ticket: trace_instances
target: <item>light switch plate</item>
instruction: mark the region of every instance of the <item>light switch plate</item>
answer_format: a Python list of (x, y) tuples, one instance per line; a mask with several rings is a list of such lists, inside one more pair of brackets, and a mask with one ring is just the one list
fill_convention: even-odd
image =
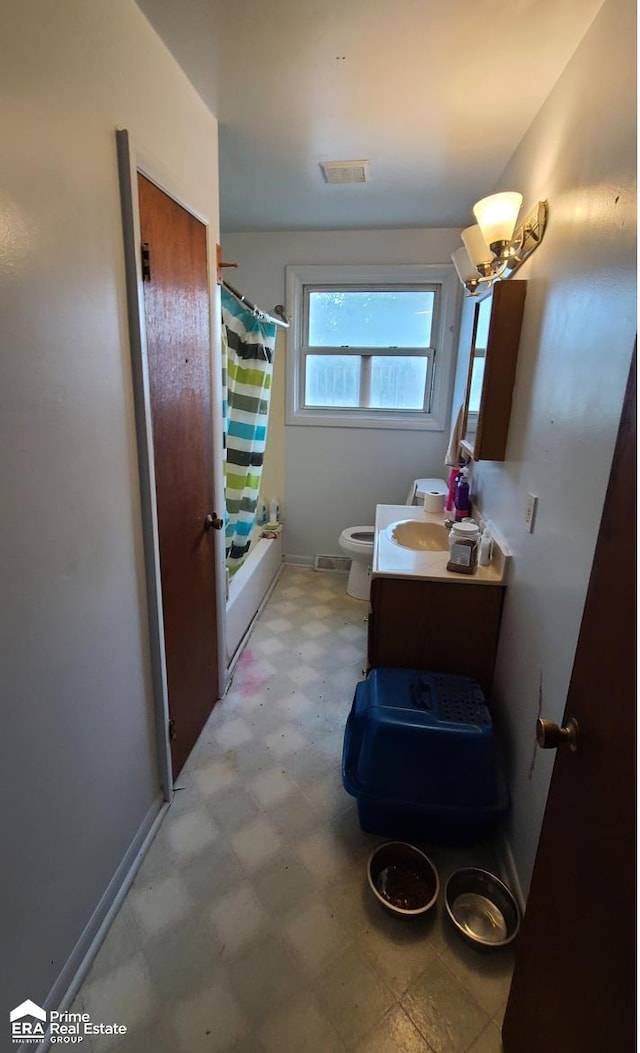
[(538, 499), (537, 495), (528, 491), (525, 509), (525, 524), (527, 527), (529, 533), (533, 532)]

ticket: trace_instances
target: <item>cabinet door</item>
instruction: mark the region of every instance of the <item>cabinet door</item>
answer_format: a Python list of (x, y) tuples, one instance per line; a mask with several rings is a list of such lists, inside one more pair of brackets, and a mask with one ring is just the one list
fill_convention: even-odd
[(461, 448), (475, 460), (504, 460), (510, 419), (512, 399), (527, 283), (523, 281), (510, 280), (497, 283), (490, 292), (476, 304), (462, 429)]
[(369, 632), (369, 665), (420, 669), (471, 676), (477, 678), (486, 694), (490, 692), (497, 648), (504, 590), (501, 586), (418, 581), (409, 579), (373, 578), (371, 584), (372, 615)]

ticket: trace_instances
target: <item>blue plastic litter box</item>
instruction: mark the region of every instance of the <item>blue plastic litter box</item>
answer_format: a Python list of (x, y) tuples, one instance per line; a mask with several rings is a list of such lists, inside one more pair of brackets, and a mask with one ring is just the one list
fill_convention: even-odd
[(455, 844), (476, 840), (487, 834), (508, 809), (508, 791), (500, 768), (492, 722), (480, 685), (472, 678), (407, 669), (381, 668), (372, 670), (366, 679), (357, 685), (344, 736), (342, 771), (344, 789), (357, 799), (360, 825), (364, 831), (399, 838)]

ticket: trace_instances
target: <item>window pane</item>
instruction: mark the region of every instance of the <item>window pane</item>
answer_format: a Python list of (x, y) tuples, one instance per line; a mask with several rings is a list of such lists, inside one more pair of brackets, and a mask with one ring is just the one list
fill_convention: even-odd
[(309, 346), (356, 347), (374, 348), (378, 347), (425, 348), (430, 346), (435, 293), (431, 290), (411, 291), (333, 291), (309, 292)]
[(485, 365), (486, 359), (484, 355), (480, 356), (476, 355), (473, 362), (471, 382), (469, 393), (468, 411), (476, 413), (479, 411)]
[(492, 297), (490, 296), (477, 305), (477, 324), (475, 342), (475, 349), (486, 349), (488, 341), (488, 332), (491, 315)]
[(305, 391), (305, 404), (309, 407), (355, 407), (359, 406), (360, 357), (347, 355), (307, 355), (306, 360)]
[(424, 358), (387, 356), (372, 356), (371, 361), (371, 383), (370, 406), (374, 408), (381, 408), (398, 410), (419, 409), (423, 408), (427, 375), (428, 360)]

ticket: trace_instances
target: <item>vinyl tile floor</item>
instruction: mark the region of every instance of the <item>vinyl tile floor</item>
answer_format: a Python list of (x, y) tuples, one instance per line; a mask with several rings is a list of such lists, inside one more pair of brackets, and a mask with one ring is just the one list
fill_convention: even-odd
[[(511, 948), (483, 954), (465, 945), (448, 924), (441, 901), (425, 920), (408, 922), (389, 916), (374, 899), (366, 883), (366, 861), (372, 847), (386, 839), (361, 832), (355, 802), (341, 787), (341, 750), (345, 720), (365, 661), (366, 605), (345, 595), (345, 576), (286, 566), (241, 655), (228, 693), (216, 706), (178, 782), (175, 798), (75, 1001), (73, 1012), (88, 1012), (94, 1022), (126, 1024), (127, 1035), (93, 1037), (82, 1042), (85, 1053), (432, 1053), (500, 1053), (500, 1030), (513, 964)], [(490, 844), (459, 849), (426, 846), (444, 881), (460, 865), (496, 866)]]

